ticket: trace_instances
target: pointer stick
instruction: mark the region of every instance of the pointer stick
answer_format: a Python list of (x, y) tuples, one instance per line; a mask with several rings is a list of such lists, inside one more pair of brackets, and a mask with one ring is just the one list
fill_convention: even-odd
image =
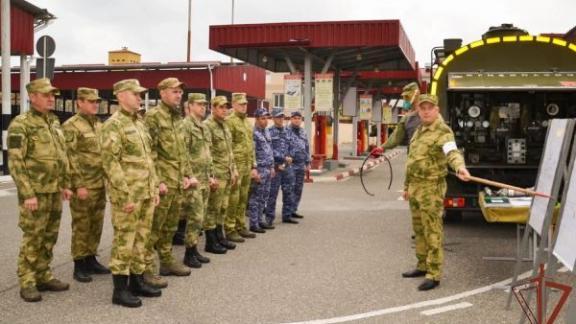
[(485, 179), (477, 177), (471, 176), (470, 175), (469, 180), (478, 183), (483, 184), (500, 188), (504, 188), (513, 190), (521, 192), (531, 196), (538, 196), (546, 198), (552, 198), (552, 197), (546, 194), (514, 186), (503, 183)]

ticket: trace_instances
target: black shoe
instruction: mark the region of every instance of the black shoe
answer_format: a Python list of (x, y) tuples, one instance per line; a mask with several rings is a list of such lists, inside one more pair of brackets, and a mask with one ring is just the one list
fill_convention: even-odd
[(425, 291), (433, 289), (440, 285), (440, 281), (428, 279), (426, 279), (418, 286), (418, 290), (421, 291)]
[(300, 219), (304, 218), (304, 216), (295, 212), (291, 215), (292, 218), (296, 218)]
[(150, 297), (161, 297), (162, 292), (159, 288), (155, 288), (149, 285), (144, 281), (143, 274), (131, 274), (129, 282), (129, 289), (133, 295), (137, 296)]
[(175, 233), (173, 237), (172, 244), (175, 245), (181, 246), (185, 244), (185, 235), (187, 222), (186, 219), (180, 219), (178, 225), (177, 231)]
[(195, 244), (192, 248), (191, 246), (192, 252), (197, 260), (201, 263), (209, 263), (210, 261), (210, 259), (209, 258), (202, 255), (199, 252), (196, 245)]
[(250, 227), (250, 231), (256, 233), (266, 233), (266, 231), (264, 229), (256, 227)]
[(140, 299), (132, 294), (128, 289), (128, 276), (124, 275), (113, 275), (113, 281), (114, 287), (113, 294), (112, 303), (115, 304), (127, 307), (139, 307), (143, 305)]
[(220, 244), (217, 239), (215, 229), (210, 229), (212, 230), (206, 230), (205, 232), (206, 236), (206, 240), (205, 251), (210, 253), (219, 254), (223, 254), (227, 253), (227, 249), (221, 245)]
[(294, 224), (298, 224), (299, 222), (293, 219), (283, 219), (282, 222), (285, 223)]
[(224, 247), (229, 250), (232, 250), (236, 248), (236, 244), (227, 240), (225, 237), (223, 230), (223, 226), (221, 225), (217, 225), (216, 228), (216, 233), (217, 241)]
[(192, 250), (192, 248), (186, 248), (183, 263), (187, 266), (191, 268), (200, 268), (203, 266), (202, 265), (196, 257)]
[(407, 278), (413, 278), (426, 276), (424, 275), (428, 272), (416, 269), (406, 272), (402, 273), (402, 277)]
[(265, 223), (260, 223), (259, 226), (262, 229), (267, 230), (271, 230), (275, 229), (275, 226), (274, 225), (270, 225)]
[(86, 258), (86, 261), (87, 271), (92, 273), (93, 274), (110, 274), (111, 272), (110, 270), (98, 262), (95, 255), (91, 255)]
[(76, 281), (85, 283), (87, 282), (91, 282), (92, 280), (88, 271), (87, 270), (87, 259), (85, 258), (80, 258), (82, 259), (74, 260), (74, 268), (73, 277)]

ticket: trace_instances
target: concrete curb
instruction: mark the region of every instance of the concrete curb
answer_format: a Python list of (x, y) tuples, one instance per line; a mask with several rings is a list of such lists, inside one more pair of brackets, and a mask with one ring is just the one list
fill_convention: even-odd
[[(334, 175), (328, 176), (312, 176), (308, 183), (332, 182), (339, 181), (346, 179), (351, 176), (355, 175), (359, 175), (360, 171), (360, 166)], [(364, 171), (368, 171), (376, 167), (380, 164), (385, 161), (385, 157), (380, 157), (380, 158), (373, 160), (367, 162), (364, 166)], [(390, 160), (395, 159), (403, 150), (395, 150), (391, 152), (384, 155)]]

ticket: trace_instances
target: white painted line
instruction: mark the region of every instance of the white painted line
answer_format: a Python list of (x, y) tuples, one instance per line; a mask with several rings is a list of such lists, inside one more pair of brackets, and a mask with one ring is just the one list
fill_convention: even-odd
[(424, 311), (421, 312), (422, 315), (429, 316), (438, 314), (455, 310), (467, 308), (473, 306), (471, 303), (465, 302), (461, 302), (463, 303), (454, 304), (442, 307), (432, 309)]
[[(352, 321), (357, 321), (362, 319), (386, 315), (416, 309), (445, 304), (476, 295), (487, 292), (499, 287), (510, 284), (513, 278), (509, 278), (502, 281), (482, 287), (472, 290), (441, 298), (419, 302), (411, 304), (389, 308), (363, 313), (333, 318), (296, 322), (288, 322), (284, 324), (325, 324), (340, 323)], [(524, 273), (518, 277), (518, 280), (527, 278), (532, 274), (531, 270)]]
[(0, 190), (0, 197), (16, 196), (14, 195), (16, 195), (16, 191), (12, 190)]

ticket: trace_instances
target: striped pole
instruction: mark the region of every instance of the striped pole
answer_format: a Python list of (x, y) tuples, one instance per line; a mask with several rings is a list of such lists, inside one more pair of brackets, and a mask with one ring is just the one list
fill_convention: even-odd
[(7, 129), (11, 119), (11, 64), (10, 60), (11, 56), (10, 37), (10, 6), (11, 1), (7, 0), (1, 0), (1, 40), (2, 72), (2, 116), (1, 120), (2, 136), (2, 168), (4, 174), (8, 174), (7, 145)]

